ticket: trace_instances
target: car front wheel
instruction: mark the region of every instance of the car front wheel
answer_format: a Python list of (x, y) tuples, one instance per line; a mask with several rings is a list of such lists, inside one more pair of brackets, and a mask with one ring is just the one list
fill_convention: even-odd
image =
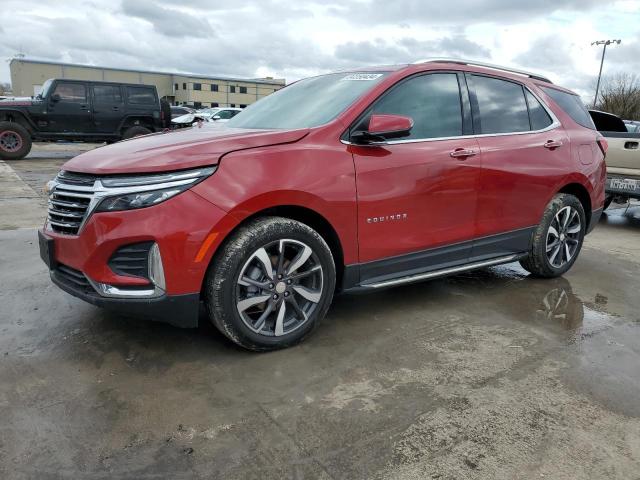
[(575, 196), (568, 194), (557, 194), (546, 207), (542, 221), (535, 231), (533, 236), (531, 249), (528, 255), (519, 263), (529, 272), (540, 277), (557, 277), (569, 270), (577, 258), (582, 246), (586, 230), (586, 217), (582, 204)]
[(264, 217), (250, 222), (238, 230), (221, 248), (220, 252), (215, 256), (207, 277), (205, 288), (205, 302), (210, 319), (223, 334), (242, 347), (258, 351), (278, 349), (296, 344), (315, 329), (326, 313), (331, 303), (335, 286), (335, 268), (331, 251), (322, 237), (315, 231), (301, 222), (279, 217)]

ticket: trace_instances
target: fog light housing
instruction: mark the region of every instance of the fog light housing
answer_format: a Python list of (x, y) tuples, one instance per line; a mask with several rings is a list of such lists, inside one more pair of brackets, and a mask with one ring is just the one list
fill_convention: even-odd
[(149, 252), (148, 263), (149, 278), (153, 283), (154, 285), (164, 291), (166, 290), (166, 285), (164, 271), (159, 247), (157, 243), (154, 243)]

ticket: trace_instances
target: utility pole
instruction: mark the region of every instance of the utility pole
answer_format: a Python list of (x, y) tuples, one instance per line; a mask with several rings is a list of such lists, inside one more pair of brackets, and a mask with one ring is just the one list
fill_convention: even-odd
[(611, 44), (620, 44), (622, 40), (619, 39), (615, 40), (601, 40), (592, 42), (591, 45), (604, 45), (602, 54), (600, 67), (593, 104), (594, 108), (595, 108), (597, 101), (603, 66), (607, 46)]

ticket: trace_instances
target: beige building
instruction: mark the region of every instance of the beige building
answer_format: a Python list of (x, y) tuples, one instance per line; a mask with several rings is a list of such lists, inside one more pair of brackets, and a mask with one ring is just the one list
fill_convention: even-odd
[(13, 58), (10, 63), (11, 82), (14, 96), (31, 96), (37, 94), (46, 80), (50, 78), (61, 78), (79, 80), (90, 80), (155, 85), (161, 97), (173, 104), (187, 105), (196, 107), (227, 106), (243, 108), (261, 98), (285, 86), (285, 80), (268, 78), (258, 79), (247, 79), (218, 76), (208, 76), (163, 72), (122, 69), (32, 60), (21, 58)]

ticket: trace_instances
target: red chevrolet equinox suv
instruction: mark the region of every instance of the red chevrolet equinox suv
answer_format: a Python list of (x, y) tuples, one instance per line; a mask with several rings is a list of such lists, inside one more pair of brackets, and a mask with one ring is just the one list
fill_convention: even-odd
[(93, 304), (185, 327), (196, 327), (202, 303), (211, 322), (232, 341), (248, 349), (266, 350), (290, 346), (307, 336), (325, 316), (335, 293), (375, 290), (515, 261), (537, 277), (557, 277), (575, 263), (586, 235), (599, 220), (604, 200), (606, 142), (599, 136), (579, 96), (536, 74), (457, 60), (427, 60), (408, 65), (377, 67), (323, 75), (296, 82), (251, 105), (227, 123), (148, 135), (90, 151), (71, 159), (48, 185), (48, 217), (39, 235), (41, 256), (49, 266), (52, 281), (66, 292)]

